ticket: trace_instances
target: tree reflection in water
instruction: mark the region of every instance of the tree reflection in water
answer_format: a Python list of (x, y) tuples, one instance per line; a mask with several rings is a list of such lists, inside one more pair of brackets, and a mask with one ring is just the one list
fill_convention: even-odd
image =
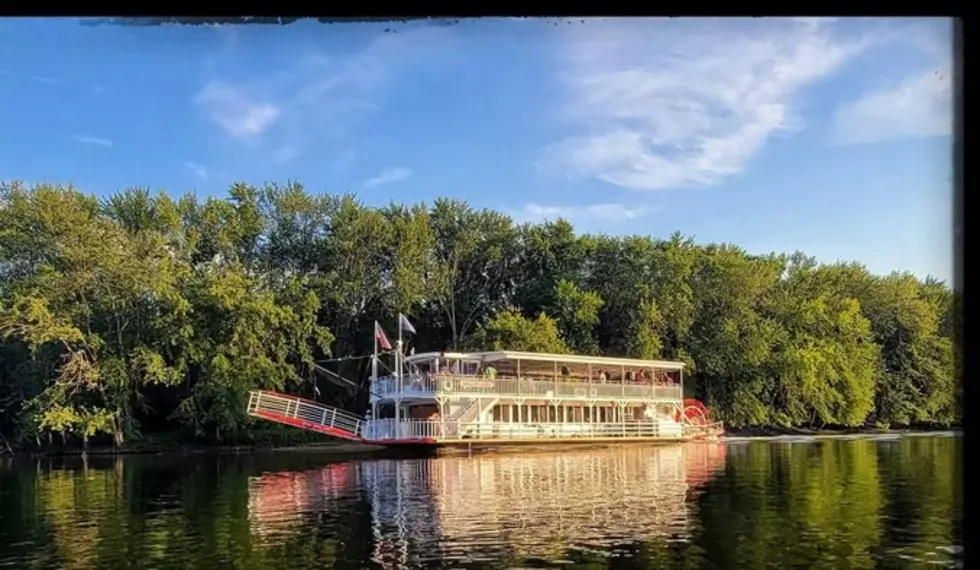
[(261, 569), (446, 567), (497, 568), (556, 566), (579, 568), (942, 568), (959, 564), (962, 544), (962, 439), (930, 436), (890, 439), (762, 441), (642, 447), (626, 446), (584, 450), (561, 449), (410, 460), (374, 460), (331, 462), (315, 454), (263, 454), (222, 457), (137, 457), (59, 461), (9, 460), (0, 465), (0, 568), (60, 569), (219, 568)]

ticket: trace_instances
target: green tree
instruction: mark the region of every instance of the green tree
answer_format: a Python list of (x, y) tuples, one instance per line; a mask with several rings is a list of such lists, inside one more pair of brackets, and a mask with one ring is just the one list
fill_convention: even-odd
[(533, 319), (528, 319), (515, 310), (511, 309), (500, 313), (472, 336), (471, 341), (472, 348), (486, 350), (501, 350), (555, 353), (559, 354), (569, 352), (561, 338), (557, 323), (543, 312)]
[[(222, 197), (171, 196), (133, 188), (101, 200), (63, 185), (0, 185), (0, 446), (86, 444), (94, 438), (123, 445), (148, 431), (180, 431), (211, 441), (247, 441), (253, 425), (242, 409), (249, 390), (259, 387), (311, 394), (318, 358), (362, 355), (371, 350), (374, 320), (391, 327), (398, 313), (410, 315), (418, 333), (407, 338), (416, 349), (498, 348), (681, 360), (688, 364), (685, 389), (733, 427), (773, 426), (950, 425), (962, 416), (962, 298), (944, 283), (901, 273), (878, 277), (854, 262), (822, 265), (804, 255), (753, 255), (728, 244), (699, 244), (676, 233), (663, 240), (639, 236), (578, 235), (567, 220), (516, 226), (507, 215), (446, 198), (427, 204), (371, 206), (350, 195), (313, 194), (297, 183), (257, 187), (238, 182)], [(322, 399), (358, 412), (366, 406), (366, 392), (320, 383)], [(346, 360), (330, 368), (358, 385), (367, 376), (365, 360)]]
[(599, 312), (604, 302), (595, 292), (587, 291), (581, 291), (573, 282), (562, 279), (556, 284), (553, 304), (557, 322), (563, 338), (572, 351), (583, 354), (596, 354), (600, 351), (594, 331), (599, 322)]

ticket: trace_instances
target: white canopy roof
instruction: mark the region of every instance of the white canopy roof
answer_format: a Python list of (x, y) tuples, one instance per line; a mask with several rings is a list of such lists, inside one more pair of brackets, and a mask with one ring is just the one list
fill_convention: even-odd
[(634, 368), (653, 368), (663, 370), (682, 370), (686, 365), (682, 362), (666, 361), (580, 355), (539, 353), (511, 351), (467, 352), (429, 352), (416, 354), (406, 358), (406, 362), (418, 362), (436, 358), (447, 359), (477, 361), (485, 363), (500, 361), (552, 362), (559, 364), (592, 364), (608, 366), (622, 366)]

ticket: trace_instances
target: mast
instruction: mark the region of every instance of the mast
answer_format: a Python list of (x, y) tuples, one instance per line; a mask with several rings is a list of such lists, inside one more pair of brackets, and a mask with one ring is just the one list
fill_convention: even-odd
[(373, 336), (373, 353), (371, 363), (371, 389), (369, 392), (371, 400), (371, 419), (376, 422), (378, 418), (377, 399), (374, 391), (377, 386), (378, 374), (378, 324), (375, 320), (375, 330)]
[(400, 437), (401, 432), (400, 413), (401, 396), (403, 387), (402, 372), (402, 366), (403, 362), (402, 355), (402, 347), (403, 337), (401, 321), (401, 315), (399, 312), (399, 317), (397, 325), (398, 331), (398, 336), (395, 354), (396, 393), (397, 393), (395, 412), (395, 417), (396, 433)]

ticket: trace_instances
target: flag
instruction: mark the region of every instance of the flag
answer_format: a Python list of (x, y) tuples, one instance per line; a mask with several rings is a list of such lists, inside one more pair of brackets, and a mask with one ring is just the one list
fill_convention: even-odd
[(381, 327), (375, 321), (375, 337), (378, 342), (383, 350), (391, 350), (391, 346), (390, 342)]
[(317, 396), (320, 396), (321, 394), (321, 393), (316, 384), (314, 384), (314, 391)]
[(410, 332), (416, 335), (416, 331), (414, 327), (410, 322), (404, 315), (399, 313), (399, 329), (405, 331)]

